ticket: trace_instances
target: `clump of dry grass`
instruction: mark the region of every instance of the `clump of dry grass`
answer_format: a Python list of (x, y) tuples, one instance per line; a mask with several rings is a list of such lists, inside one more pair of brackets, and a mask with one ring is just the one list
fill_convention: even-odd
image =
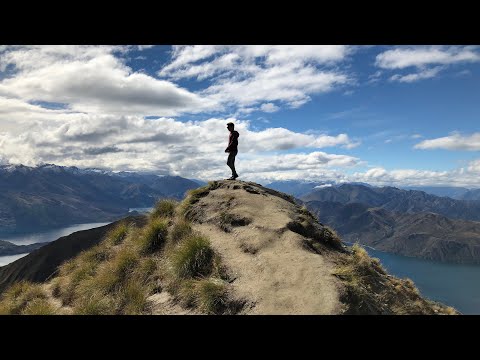
[(151, 218), (157, 218), (159, 217), (170, 218), (174, 217), (177, 204), (177, 202), (173, 200), (165, 199), (163, 199), (156, 203), (156, 204), (151, 214)]
[(171, 256), (172, 264), (175, 275), (181, 278), (190, 278), (202, 276), (208, 276), (212, 270), (214, 253), (209, 241), (206, 237), (197, 234), (193, 234), (184, 240), (173, 252)]
[[(27, 312), (30, 314), (34, 314), (34, 310), (40, 311), (41, 308), (46, 309), (47, 295), (40, 284), (34, 284), (26, 281), (22, 281), (12, 285), (2, 296), (0, 303), (0, 314), (13, 315), (21, 314)], [(27, 307), (32, 303), (34, 307), (29, 308)]]
[(138, 238), (137, 236), (136, 242), (139, 248), (140, 254), (144, 255), (148, 255), (153, 253), (161, 249), (167, 239), (168, 233), (168, 221), (164, 219), (159, 218), (155, 218), (147, 224), (142, 234)]
[(342, 297), (342, 301), (347, 304), (348, 308), (345, 314), (409, 314), (457, 314), (453, 308), (442, 305), (423, 298), (411, 279), (402, 280), (388, 275), (378, 259), (370, 257), (365, 249), (356, 243), (352, 248), (352, 254), (345, 257), (343, 263), (336, 269), (334, 274), (344, 282), (345, 292)]
[(110, 244), (116, 246), (114, 245), (118, 245), (123, 242), (127, 235), (129, 231), (129, 229), (128, 225), (124, 222), (122, 222), (109, 232), (106, 237), (106, 241)]
[(188, 194), (178, 208), (178, 215), (186, 216), (188, 212), (194, 204), (198, 202), (201, 198), (207, 196), (209, 192), (218, 188), (220, 184), (216, 181), (211, 181), (205, 186), (190, 190), (186, 193)]
[(189, 222), (185, 219), (181, 217), (180, 218), (176, 220), (170, 232), (169, 237), (170, 241), (174, 244), (178, 243), (188, 236), (192, 234), (192, 228), (190, 222)]
[(35, 298), (28, 303), (21, 313), (23, 315), (53, 315), (57, 314), (58, 309), (50, 303), (47, 299), (41, 298)]
[[(61, 265), (56, 278), (52, 279), (50, 288), (53, 296), (61, 301), (66, 308), (59, 308), (52, 304), (40, 286), (26, 283), (18, 283), (10, 288), (0, 302), (0, 313), (27, 314), (44, 314), (65, 313), (98, 315), (121, 314), (148, 314), (151, 310), (148, 300), (149, 296), (168, 287), (184, 306), (190, 306), (209, 314), (232, 313), (238, 312), (241, 306), (228, 297), (228, 274), (219, 257), (212, 248), (208, 239), (200, 234), (193, 232), (191, 224), (178, 211), (174, 202), (165, 200), (158, 203), (147, 224), (140, 230), (122, 223), (108, 233), (102, 242)], [(214, 182), (202, 190), (193, 191), (190, 195), (198, 200), (216, 186)], [(169, 264), (168, 271), (165, 270), (165, 264)]]

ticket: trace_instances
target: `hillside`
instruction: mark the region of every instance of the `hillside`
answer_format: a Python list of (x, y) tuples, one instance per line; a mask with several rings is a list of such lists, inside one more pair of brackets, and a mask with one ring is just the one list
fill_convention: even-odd
[(44, 243), (37, 243), (26, 245), (17, 245), (7, 241), (0, 240), (0, 256), (4, 256), (28, 253), (45, 245)]
[(129, 208), (152, 207), (159, 198), (182, 198), (187, 190), (197, 188), (198, 184), (190, 180), (175, 176), (159, 176), (150, 174), (126, 172), (116, 173), (91, 169), (82, 170), (75, 167), (67, 167), (52, 165), (45, 165), (37, 167), (29, 167), (21, 165), (2, 165), (0, 169), (0, 233), (30, 232), (78, 223), (113, 221), (128, 214)]
[(145, 216), (131, 217), (100, 227), (73, 233), (46, 244), (42, 242), (42, 247), (19, 259), (7, 265), (0, 268), (0, 293), (7, 287), (16, 282), (23, 280), (38, 282), (44, 281), (54, 274), (58, 266), (64, 262), (76, 256), (82, 251), (88, 249), (97, 244), (102, 240), (106, 233), (116, 227), (121, 223), (125, 222), (143, 225), (145, 222)]
[(319, 201), (338, 202), (342, 204), (357, 203), (362, 203), (370, 207), (380, 207), (392, 211), (402, 213), (410, 213), (433, 212), (454, 219), (459, 219), (476, 221), (480, 221), (480, 201), (469, 201), (457, 200), (446, 197), (441, 197), (429, 194), (422, 191), (411, 190), (407, 191), (392, 187), (369, 187), (361, 185), (344, 184), (344, 185), (319, 189), (302, 197), (301, 200), (306, 202), (313, 201)]
[(442, 215), (431, 213), (398, 213), (379, 208), (371, 208), (364, 204), (357, 203), (343, 204), (336, 202), (326, 202), (313, 201), (305, 203), (309, 210), (324, 222), (336, 230), (346, 242), (356, 242), (373, 247), (378, 250), (390, 252), (407, 256), (418, 257), (436, 261), (461, 263), (480, 264), (480, 222), (450, 219)]
[(480, 200), (480, 189), (472, 189), (474, 190), (469, 190), (469, 191), (464, 193), (460, 198), (463, 200)]
[(107, 232), (101, 242), (61, 265), (55, 276), (42, 283), (18, 282), (3, 292), (0, 302), (0, 313), (19, 314), (263, 314), (455, 314), (456, 310), (423, 298), (410, 280), (400, 280), (386, 273), (377, 260), (369, 257), (365, 250), (357, 246), (351, 248), (344, 246), (334, 232), (321, 224), (304, 208), (297, 205), (290, 196), (255, 184), (239, 181), (216, 181), (202, 188), (191, 191), (181, 205), (165, 200), (159, 202), (144, 226), (124, 222)]

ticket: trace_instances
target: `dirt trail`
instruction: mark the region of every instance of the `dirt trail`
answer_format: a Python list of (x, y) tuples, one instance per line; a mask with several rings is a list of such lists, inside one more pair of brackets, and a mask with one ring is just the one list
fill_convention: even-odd
[[(295, 219), (298, 214), (298, 208), (293, 204), (277, 196), (263, 192), (255, 193), (260, 188), (246, 186), (244, 182), (232, 181), (220, 188), (212, 191), (193, 206), (203, 210), (202, 224), (195, 224), (193, 227), (209, 237), (215, 250), (219, 253), (235, 279), (232, 283), (235, 296), (249, 300), (249, 305), (243, 312), (249, 314), (336, 314), (341, 312), (337, 280), (331, 273), (334, 265), (324, 256), (306, 250), (302, 245), (303, 237), (287, 229), (287, 224)], [(230, 232), (226, 232), (214, 223), (222, 216), (228, 216), (239, 219), (238, 223), (250, 223), (246, 225), (232, 227)]]

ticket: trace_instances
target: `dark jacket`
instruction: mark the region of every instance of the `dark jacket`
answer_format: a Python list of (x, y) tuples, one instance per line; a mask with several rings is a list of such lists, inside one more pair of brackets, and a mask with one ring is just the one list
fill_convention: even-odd
[(229, 142), (227, 148), (226, 147), (226, 152), (238, 152), (238, 140), (239, 134), (238, 132), (234, 130), (235, 131), (230, 132), (229, 138)]

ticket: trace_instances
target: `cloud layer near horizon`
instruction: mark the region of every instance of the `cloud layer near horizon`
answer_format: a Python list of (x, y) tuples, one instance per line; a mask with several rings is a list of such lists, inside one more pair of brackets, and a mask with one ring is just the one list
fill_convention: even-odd
[[(270, 180), (293, 179), (370, 182), (374, 184), (451, 184), (478, 186), (479, 160), (472, 161), (465, 167), (445, 172), (402, 169), (388, 170), (379, 167), (357, 170), (369, 164), (349, 152), (360, 145), (362, 140), (344, 132), (319, 134), (312, 131), (296, 131), (272, 125), (258, 130), (253, 120), (244, 120), (255, 110), (270, 116), (282, 110), (298, 108), (312, 101), (312, 97), (357, 86), (358, 79), (350, 66), (353, 56), (359, 51), (358, 47), (344, 46), (177, 46), (172, 49), (171, 57), (152, 72), (135, 70), (127, 64), (132, 51), (148, 51), (152, 46), (35, 46), (0, 46), (0, 161), (30, 165), (45, 163), (105, 168), (115, 170), (151, 170), (194, 178), (209, 179), (228, 176), (224, 151), (228, 134), (225, 130), (226, 121), (235, 121), (241, 134), (238, 170), (248, 180)], [(378, 82), (386, 73), (390, 81), (411, 83), (436, 77), (449, 67), (480, 61), (478, 46), (395, 47), (378, 54), (371, 65), (377, 71), (373, 77)], [(466, 134), (453, 133), (448, 136), (420, 141), (414, 148), (421, 150), (437, 149), (478, 151), (480, 147), (480, 133)], [(180, 121), (177, 116), (195, 115), (196, 121)]]

